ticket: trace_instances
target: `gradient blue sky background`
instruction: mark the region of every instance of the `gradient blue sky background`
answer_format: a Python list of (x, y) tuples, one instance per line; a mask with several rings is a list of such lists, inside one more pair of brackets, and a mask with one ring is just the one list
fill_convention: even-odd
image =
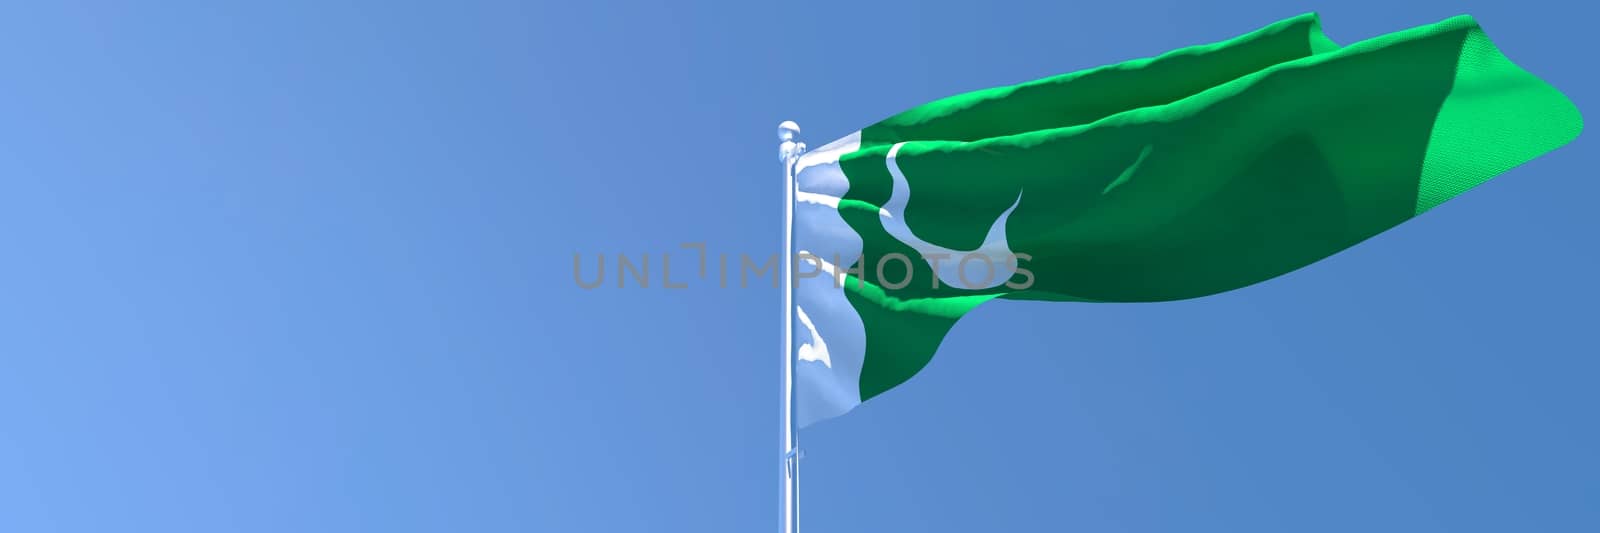
[[(1321, 11), (1329, 35), (1345, 43), (1470, 12), (1512, 59), (1561, 89), (1592, 117), (1600, 103), (1593, 58), (1594, 8), (1566, 1), (1470, 2), (937, 2), (510, 2), (10, 3), (0, 8), (0, 532), (770, 531), (777, 527), (778, 290), (721, 288), (689, 276), (695, 257), (677, 244), (704, 240), (712, 254), (771, 254), (779, 245), (781, 187), (774, 124), (797, 119), (813, 146), (933, 98), (1221, 40), (1303, 11)], [(963, 320), (922, 375), (851, 414), (804, 432), (806, 531), (1396, 532), (1600, 531), (1600, 360), (1593, 303), (1600, 299), (1595, 131), (1571, 144), (1389, 233), (1287, 277), (1213, 298), (1160, 305), (989, 304)], [(572, 254), (666, 254), (687, 290), (576, 288)]]

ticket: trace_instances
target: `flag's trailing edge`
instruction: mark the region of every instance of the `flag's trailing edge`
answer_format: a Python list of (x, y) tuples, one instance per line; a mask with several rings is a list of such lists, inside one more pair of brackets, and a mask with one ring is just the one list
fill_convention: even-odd
[(908, 379), (928, 363), (945, 334), (964, 313), (993, 298), (1063, 301), (1146, 302), (1194, 298), (1251, 285), (1308, 265), (1399, 224), (1495, 176), (1572, 141), (1583, 128), (1578, 109), (1559, 92), (1505, 58), (1471, 17), (1462, 16), (1341, 47), (1323, 35), (1317, 16), (1308, 13), (1231, 40), (1173, 51), (1164, 55), (950, 97), (903, 112), (805, 155), (796, 164), (795, 244), (802, 260), (797, 271), (795, 342), (798, 423), (803, 426), (838, 415)]

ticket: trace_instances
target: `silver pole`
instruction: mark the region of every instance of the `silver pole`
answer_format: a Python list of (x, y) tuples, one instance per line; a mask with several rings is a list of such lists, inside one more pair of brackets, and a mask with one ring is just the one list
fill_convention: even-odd
[(805, 149), (805, 144), (798, 141), (799, 127), (794, 121), (784, 121), (779, 125), (780, 157), (785, 169), (784, 250), (782, 255), (783, 325), (782, 448), (782, 507), (783, 533), (799, 533), (799, 468), (798, 437), (794, 422), (794, 409), (793, 302), (794, 288), (792, 278), (794, 264), (792, 259), (793, 245), (794, 199), (796, 189), (795, 164)]

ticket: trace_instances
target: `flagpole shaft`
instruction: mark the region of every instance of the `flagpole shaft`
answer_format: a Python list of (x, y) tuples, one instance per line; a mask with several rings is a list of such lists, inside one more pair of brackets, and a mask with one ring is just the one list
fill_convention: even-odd
[(792, 122), (786, 121), (779, 126), (780, 156), (784, 166), (785, 183), (784, 232), (784, 251), (780, 257), (783, 308), (782, 385), (782, 414), (781, 481), (783, 533), (799, 533), (799, 469), (798, 438), (794, 418), (794, 358), (792, 354), (793, 340), (794, 287), (793, 282), (793, 249), (794, 197), (796, 189), (795, 164), (806, 146), (796, 139), (800, 128)]

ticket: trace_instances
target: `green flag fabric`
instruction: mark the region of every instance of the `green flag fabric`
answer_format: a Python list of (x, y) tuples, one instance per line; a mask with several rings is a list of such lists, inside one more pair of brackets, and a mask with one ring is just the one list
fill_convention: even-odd
[(796, 323), (795, 338), (797, 414), (801, 426), (834, 417), (909, 379), (929, 362), (945, 334), (964, 313), (993, 298), (1090, 302), (1152, 302), (1194, 298), (1248, 286), (1306, 266), (1406, 221), (1493, 177), (1573, 140), (1583, 128), (1580, 113), (1560, 92), (1507, 60), (1471, 17), (1462, 16), (1340, 47), (1322, 34), (1318, 18), (1308, 13), (1231, 40), (1015, 85), (957, 95), (910, 109), (804, 155), (795, 164)]

